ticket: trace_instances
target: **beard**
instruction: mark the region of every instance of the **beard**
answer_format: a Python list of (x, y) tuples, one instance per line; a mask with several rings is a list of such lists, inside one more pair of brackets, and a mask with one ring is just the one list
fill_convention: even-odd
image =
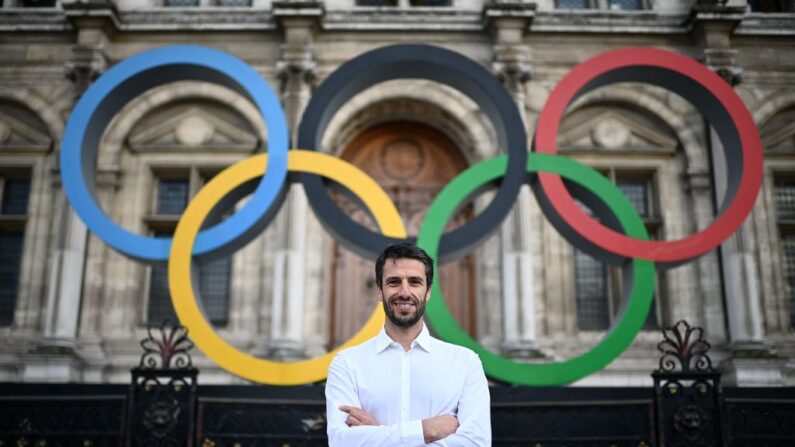
[[(415, 325), (421, 319), (424, 314), (425, 308), (425, 301), (420, 301), (414, 298), (402, 299), (397, 297), (388, 300), (383, 298), (382, 302), (386, 316), (396, 327), (407, 328)], [(413, 303), (415, 310), (414, 314), (402, 315), (397, 314), (392, 305), (394, 302), (401, 302), (409, 301)]]

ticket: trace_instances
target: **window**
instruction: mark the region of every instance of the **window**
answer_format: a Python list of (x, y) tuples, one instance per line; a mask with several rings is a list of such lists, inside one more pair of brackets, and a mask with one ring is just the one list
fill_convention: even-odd
[[(604, 330), (608, 329), (619, 306), (622, 294), (622, 278), (620, 269), (611, 267), (578, 250), (574, 250), (575, 293), (577, 325), (580, 330)], [(634, 206), (643, 220), (651, 238), (658, 238), (661, 230), (661, 221), (657, 214), (652, 173), (618, 172), (611, 170), (606, 173)], [(644, 327), (649, 329), (659, 327), (658, 297), (661, 293), (662, 282), (657, 280), (658, 288), (655, 293), (655, 298)]]
[(252, 6), (252, 0), (218, 0), (217, 5), (223, 7), (248, 7)]
[(189, 181), (187, 178), (167, 179), (165, 178), (158, 180), (156, 206), (156, 214), (161, 215), (178, 215), (182, 213), (187, 206), (189, 195)]
[(556, 0), (556, 7), (559, 9), (607, 9), (615, 11), (625, 11), (650, 9), (647, 3), (647, 0)]
[(752, 12), (771, 13), (778, 13), (795, 12), (795, 1), (791, 0), (749, 0), (748, 3)]
[(164, 6), (169, 7), (194, 7), (199, 5), (199, 0), (164, 0)]
[(373, 7), (409, 7), (407, 6), (416, 7), (447, 7), (452, 6), (452, 0), (356, 0), (356, 6)]
[[(56, 0), (22, 0), (21, 3), (21, 6), (26, 7), (56, 7)], [(20, 3), (16, 3), (19, 5)]]
[(356, 0), (356, 6), (379, 7), (394, 7), (398, 6), (398, 0)]
[(643, 0), (609, 0), (609, 10), (641, 10), (645, 9), (643, 4)]
[(15, 312), (21, 267), (21, 260), (23, 252), (23, 242), (30, 190), (30, 182), (28, 173), (9, 173), (0, 175), (0, 326), (12, 325)]
[[(154, 215), (146, 217), (147, 223), (156, 236), (171, 236), (175, 230), (178, 219), (186, 207), (191, 196), (210, 176), (194, 168), (184, 172), (162, 172), (157, 174), (154, 202)], [(229, 295), (231, 276), (231, 258), (223, 258), (205, 262), (199, 265), (199, 288), (205, 313), (210, 322), (216, 326), (225, 326), (228, 321)], [(156, 265), (151, 267), (149, 281), (149, 305), (147, 311), (147, 321), (151, 324), (158, 324), (164, 320), (177, 321), (171, 302), (168, 286), (167, 265)]]
[(605, 264), (576, 249), (574, 254), (575, 268), (576, 314), (578, 328), (582, 330), (606, 330), (610, 324), (609, 307), (607, 279), (607, 269)]
[(409, 5), (419, 7), (443, 7), (452, 6), (452, 0), (410, 0)]
[(594, 3), (590, 0), (557, 0), (556, 6), (560, 9), (588, 9), (594, 7)]
[(790, 316), (790, 325), (795, 328), (795, 178), (779, 178), (774, 181), (774, 198), (776, 210), (777, 222), (780, 238), (780, 248), (782, 257), (783, 271)]

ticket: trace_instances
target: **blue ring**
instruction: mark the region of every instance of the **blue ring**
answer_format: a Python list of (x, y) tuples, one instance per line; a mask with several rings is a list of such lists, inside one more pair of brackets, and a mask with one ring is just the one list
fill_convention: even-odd
[(99, 206), (94, 186), (94, 173), (100, 139), (109, 122), (128, 102), (141, 93), (154, 87), (179, 80), (198, 80), (222, 85), (237, 91), (251, 100), (262, 114), (268, 133), (268, 159), (266, 172), (247, 204), (226, 220), (199, 233), (193, 253), (197, 255), (230, 251), (262, 226), (273, 213), (271, 208), (283, 198), (287, 171), (288, 131), (286, 120), (278, 99), (267, 83), (254, 69), (238, 58), (218, 50), (192, 45), (177, 45), (149, 50), (121, 62), (109, 70), (93, 83), (77, 103), (65, 129), (61, 148), (60, 161), (63, 186), (69, 202), (90, 230), (104, 242), (125, 255), (144, 261), (164, 261), (168, 259), (172, 239), (138, 235), (123, 228), (111, 220)]

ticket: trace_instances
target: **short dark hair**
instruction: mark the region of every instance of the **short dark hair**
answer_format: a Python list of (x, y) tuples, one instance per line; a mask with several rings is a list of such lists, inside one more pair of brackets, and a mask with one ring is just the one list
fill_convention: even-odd
[(377, 287), (382, 290), (383, 270), (386, 260), (409, 259), (414, 259), (422, 262), (425, 268), (425, 275), (428, 288), (430, 288), (433, 282), (433, 273), (434, 268), (432, 259), (422, 248), (410, 243), (398, 243), (386, 247), (376, 260), (375, 267), (375, 274)]

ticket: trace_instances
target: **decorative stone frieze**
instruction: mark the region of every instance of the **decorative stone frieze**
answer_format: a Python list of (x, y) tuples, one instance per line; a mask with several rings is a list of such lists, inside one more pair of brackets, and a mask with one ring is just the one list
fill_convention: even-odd
[(65, 15), (77, 31), (77, 41), (73, 49), (72, 61), (66, 64), (66, 76), (74, 83), (75, 97), (79, 97), (88, 86), (105, 71), (108, 65), (108, 58), (106, 51), (109, 39), (120, 26), (115, 3), (110, 0), (64, 0), (62, 4)]
[(745, 14), (745, 6), (726, 6), (726, 0), (699, 0), (693, 7), (689, 20), (689, 31), (696, 40), (697, 44), (703, 48), (703, 62), (712, 69), (728, 83), (734, 87), (742, 81), (743, 71), (736, 63), (737, 50), (731, 49), (731, 35), (742, 21)]

